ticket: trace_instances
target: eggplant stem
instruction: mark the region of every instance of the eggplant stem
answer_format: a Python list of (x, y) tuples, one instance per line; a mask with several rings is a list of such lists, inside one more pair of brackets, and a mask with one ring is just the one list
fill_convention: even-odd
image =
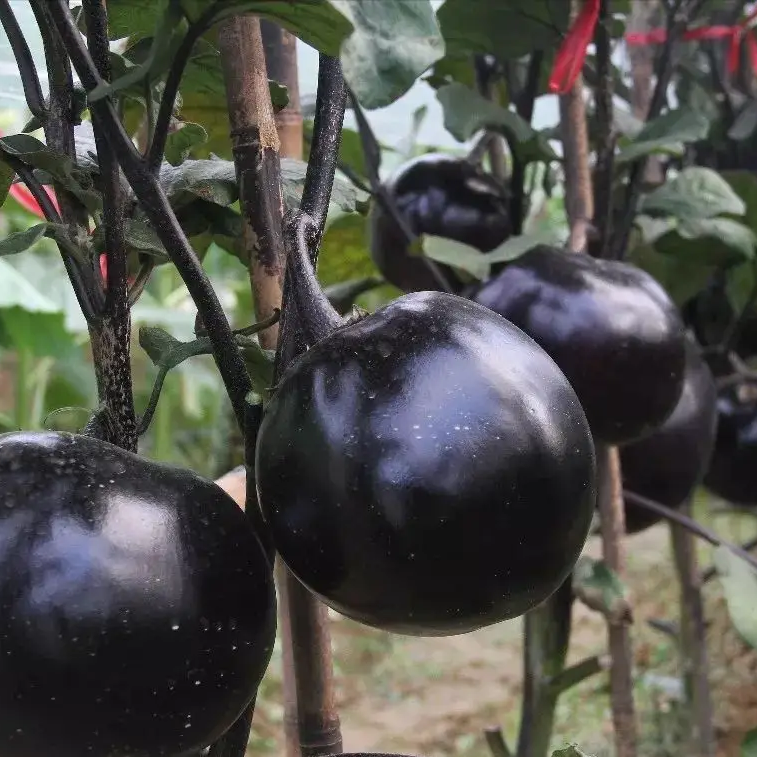
[(295, 212), (286, 222), (285, 239), (288, 261), (292, 271), (293, 299), (300, 317), (300, 322), (308, 340), (311, 345), (327, 336), (339, 327), (345, 325), (345, 321), (331, 304), (318, 282), (309, 253), (309, 241), (317, 239), (320, 231), (319, 226), (311, 216), (302, 212)]

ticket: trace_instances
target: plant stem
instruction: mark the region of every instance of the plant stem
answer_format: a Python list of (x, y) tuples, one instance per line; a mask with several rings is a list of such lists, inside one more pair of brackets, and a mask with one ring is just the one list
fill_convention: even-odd
[[(150, 170), (157, 174), (162, 164), (167, 139), (170, 129), (174, 106), (183, 73), (190, 58), (195, 44), (205, 31), (216, 10), (212, 4), (192, 26), (190, 26), (177, 51), (166, 80), (157, 117), (152, 129), (148, 128), (149, 147), (147, 153), (147, 162)], [(148, 124), (152, 119), (152, 104), (148, 103)]]
[[(510, 213), (514, 236), (522, 234), (526, 211), (526, 165), (514, 151), (511, 158), (513, 166), (510, 187), (511, 194)], [(525, 87), (518, 94), (516, 100), (516, 110), (519, 116), (530, 124), (533, 119), (533, 113), (535, 101), (538, 92), (540, 76), (544, 55), (543, 51), (534, 51), (529, 58)]]
[(570, 227), (569, 248), (576, 253), (586, 250), (590, 227), (594, 214), (591, 181), (586, 111), (583, 95), (583, 78), (579, 76), (570, 91), (559, 98), (560, 118), (564, 156), (565, 186), (565, 205)]
[[(674, 68), (673, 61), (673, 49), (687, 25), (690, 18), (694, 17), (705, 0), (675, 0), (669, 8), (667, 15), (666, 36), (658, 62), (656, 73), (657, 81), (647, 115), (647, 119), (652, 120), (659, 116), (667, 100), (667, 91)], [(614, 259), (622, 260), (626, 257), (628, 243), (641, 191), (642, 182), (646, 171), (647, 158), (642, 158), (632, 163), (626, 188), (622, 217), (612, 240), (610, 256)]]
[[(481, 95), (488, 100), (496, 102), (495, 77), (493, 66), (488, 65), (485, 61), (486, 56), (478, 54), (474, 58), (474, 65), (477, 87)], [(495, 178), (502, 182), (507, 178), (507, 167), (503, 139), (497, 134), (493, 134), (487, 145), (491, 171)]]
[(610, 0), (600, 0), (598, 21), (595, 32), (597, 85), (594, 94), (598, 136), (598, 143), (596, 147), (596, 166), (594, 176), (593, 204), (594, 208), (594, 225), (599, 234), (599, 248), (597, 257), (603, 258), (608, 256), (612, 232), (613, 215), (612, 211), (614, 154), (616, 141), (613, 123), (613, 85), (611, 61), (611, 28)]
[[(293, 35), (272, 22), (262, 19), (260, 23), (267, 68), (267, 76), (287, 87), (289, 99), (287, 107), (275, 115), (275, 119), (280, 143), (281, 157), (303, 159), (303, 121), (300, 105), (296, 41)], [(290, 615), (289, 585), (288, 568), (277, 557), (274, 568), (278, 602), (278, 627), (281, 640), (282, 656), (282, 682), (284, 706), (285, 757), (300, 757), (300, 749), (297, 710), (297, 694), (294, 658), (294, 643)], [(289, 271), (287, 267), (281, 303), (287, 302)], [(297, 322), (296, 313), (289, 311), (286, 324), (291, 326)], [(281, 325), (279, 345), (286, 341), (287, 329)], [(295, 325), (291, 331), (298, 331)]]
[(17, 64), (27, 105), (30, 111), (43, 124), (48, 116), (41, 87), (35, 64), (26, 40), (11, 8), (9, 0), (0, 0), (0, 20), (10, 45)]
[[(237, 421), (244, 430), (256, 419), (250, 417), (246, 397), (253, 388), (228, 322), (215, 292), (179, 223), (157, 178), (150, 172), (125, 131), (112, 103), (106, 98), (90, 104), (93, 119), (98, 121), (139, 202), (187, 287), (209, 336), (215, 360), (234, 409)], [(53, 19), (82, 83), (87, 90), (93, 90), (101, 80), (75, 25), (66, 0), (50, 0), (46, 7)]]
[[(98, 122), (94, 122), (93, 127), (102, 187), (108, 278), (104, 307), (97, 322), (89, 324), (100, 405), (109, 412), (112, 437), (105, 440), (136, 453), (138, 439), (133, 397), (130, 356), (131, 326), (127, 280), (127, 258), (125, 236), (123, 195), (121, 187), (121, 172)], [(110, 55), (105, 0), (84, 0), (83, 9), (86, 23), (89, 52), (102, 79), (110, 81)]]
[[(318, 91), (311, 149), (301, 205), (302, 210), (310, 214), (310, 246), (300, 237), (301, 246), (289, 235), (287, 270), (284, 298), (284, 316), (276, 362), (276, 377), (280, 376), (289, 363), (304, 351), (306, 341), (295, 324), (312, 325), (303, 315), (311, 303), (325, 296), (320, 290), (314, 276), (320, 240), (325, 221), (337, 163), (346, 98), (341, 68), (337, 60), (321, 55), (319, 61)], [(332, 653), (327, 609), (289, 572), (281, 568), (279, 574), (286, 588), (285, 597), (290, 626), (300, 753), (304, 756), (339, 753), (342, 749), (341, 730), (334, 697)], [(306, 297), (300, 313), (294, 293), (302, 293), (308, 283), (316, 286)], [(298, 222), (307, 223), (307, 219), (301, 215)], [(292, 222), (296, 228), (297, 216)]]
[[(713, 710), (708, 673), (708, 663), (700, 573), (698, 569), (695, 545), (691, 533), (681, 526), (670, 523), (673, 552), (681, 588), (679, 623), (679, 648), (687, 699), (689, 704), (687, 729), (688, 741), (687, 753), (693, 757), (715, 757), (716, 747), (713, 723)], [(681, 507), (684, 514), (691, 516), (691, 503), (687, 502)]]
[[(68, 55), (53, 20), (49, 5), (43, 0), (31, 0), (31, 5), (43, 42), (49, 86), (49, 102), (43, 124), (46, 144), (51, 149), (66, 155), (72, 160), (76, 160), (73, 124), (73, 83)], [(59, 245), (60, 253), (83, 313), (88, 323), (96, 320), (104, 303), (105, 296), (95, 276), (94, 267), (91, 261), (80, 262), (71, 259), (69, 254)], [(87, 212), (72, 194), (56, 183), (54, 188), (60, 211), (60, 219), (73, 230), (72, 237), (79, 238), (86, 233), (88, 224)]]
[[(219, 25), (218, 37), (225, 82), (231, 129), (232, 144), (239, 188), (240, 205), (244, 221), (243, 232), (244, 247), (249, 255), (249, 267), (257, 320), (266, 320), (277, 309), (281, 309), (281, 294), (285, 258), (282, 229), (283, 205), (279, 156), (280, 145), (274, 120), (259, 21), (256, 16), (231, 16)], [(266, 349), (274, 349), (278, 338), (279, 324), (259, 334), (260, 344)]]
[(571, 613), (573, 598), (571, 582), (568, 578), (548, 600), (524, 616), (524, 670), (522, 708), (517, 751), (518, 757), (548, 757), (552, 735), (555, 712), (559, 692), (550, 684), (564, 669), (571, 629)]
[[(637, 757), (637, 732), (633, 692), (632, 657), (628, 620), (607, 618), (609, 650), (611, 660), (610, 673), (611, 704), (615, 738), (615, 752), (618, 757)], [(602, 539), (603, 559), (608, 568), (622, 578), (625, 566), (625, 558), (623, 550), (623, 537), (625, 533), (625, 521), (620, 464), (617, 448), (597, 445), (597, 472), (598, 482), (597, 493)]]
[(715, 546), (723, 546), (748, 563), (757, 571), (757, 559), (750, 554), (742, 547), (736, 545), (722, 538), (713, 531), (699, 523), (687, 515), (655, 501), (624, 489), (623, 497), (632, 504), (643, 507), (657, 514), (670, 522), (675, 523), (685, 528), (693, 534)]

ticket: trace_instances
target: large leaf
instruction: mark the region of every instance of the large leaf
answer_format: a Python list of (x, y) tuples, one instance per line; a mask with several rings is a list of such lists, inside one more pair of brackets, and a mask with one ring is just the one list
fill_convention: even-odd
[[(238, 198), (238, 193), (235, 164), (231, 161), (218, 159), (206, 159), (202, 160), (187, 160), (175, 167), (166, 162), (162, 165), (160, 173), (161, 184), (174, 208), (180, 208), (189, 204), (197, 198), (222, 206), (232, 205)], [(298, 208), (304, 184), (307, 166), (306, 162), (284, 157), (281, 161), (281, 169), (284, 200), (289, 208)], [(357, 195), (355, 189), (346, 181), (337, 177), (331, 197), (331, 206), (348, 213), (355, 210)]]
[(663, 287), (676, 305), (681, 306), (704, 288), (716, 269), (716, 265), (704, 263), (694, 257), (683, 255), (679, 256), (659, 253), (651, 244), (641, 244), (632, 248), (628, 257), (631, 262), (654, 277)]
[(729, 183), (714, 170), (698, 166), (693, 166), (684, 169), (676, 176), (642, 198), (639, 208), (640, 212), (652, 215), (674, 216), (678, 218), (695, 220), (711, 218), (723, 214), (744, 215), (747, 208), (746, 204)]
[(8, 262), (0, 258), (0, 344), (15, 350), (25, 350), (36, 356), (57, 356), (64, 350), (71, 340), (65, 329), (63, 311), (51, 300), (22, 275)]
[(681, 222), (674, 230), (659, 237), (654, 244), (655, 249), (664, 255), (683, 257), (709, 265), (724, 266), (742, 262), (753, 258), (757, 241), (754, 232), (743, 224), (729, 218), (689, 218)]
[(736, 630), (746, 643), (757, 650), (757, 571), (741, 558), (722, 545), (716, 549), (714, 555), (714, 561), (723, 589), (730, 617)]
[(76, 164), (66, 155), (53, 151), (36, 138), (26, 134), (16, 134), (0, 138), (0, 161), (6, 155), (12, 156), (37, 169), (61, 184), (70, 191), (92, 212), (102, 208), (102, 200), (99, 192), (94, 191), (92, 177), (86, 170)]
[(367, 218), (357, 214), (350, 214), (335, 218), (326, 229), (321, 245), (318, 266), (318, 276), (321, 283), (325, 286), (356, 278), (379, 276), (378, 271), (369, 254)]
[(570, 3), (551, 0), (530, 0), (526, 3), (521, 0), (446, 0), (438, 12), (438, 17), (449, 53), (487, 53), (495, 55), (502, 60), (513, 60), (537, 49), (550, 50), (558, 46), (569, 25)]
[[(217, 0), (211, 7), (215, 8), (214, 21), (239, 13), (252, 13), (275, 21), (321, 52), (341, 58), (345, 79), (365, 107), (374, 108), (389, 104), (407, 91), (421, 73), (444, 54), (444, 43), (429, 0), (316, 0), (295, 3), (278, 0)], [(108, 6), (111, 18), (111, 34), (152, 36), (150, 52), (142, 65), (106, 87), (98, 88), (93, 96), (100, 97), (134, 83), (135, 78), (153, 77), (168, 68), (177, 46), (188, 30), (184, 15), (195, 22), (209, 7), (207, 0), (166, 0), (152, 4), (158, 8), (146, 8), (141, 0), (114, 0)], [(146, 16), (130, 28), (131, 15), (137, 7)], [(153, 21), (151, 27), (145, 22), (148, 17)]]
[(652, 154), (661, 154), (682, 155), (686, 145), (706, 138), (710, 125), (709, 119), (700, 112), (684, 107), (669, 112), (647, 123), (637, 136), (621, 147), (615, 158), (617, 164), (627, 163)]
[(535, 130), (516, 113), (489, 101), (471, 89), (459, 83), (452, 83), (438, 89), (436, 95), (444, 111), (444, 126), (458, 141), (466, 141), (483, 129), (495, 130), (504, 135), (524, 163), (543, 160), (558, 160), (557, 156), (545, 137)]
[(341, 46), (341, 60), (345, 78), (357, 98), (367, 110), (389, 105), (410, 88), (418, 76), (444, 55), (444, 43), (431, 4), (426, 0), (332, 0), (333, 4), (353, 23), (354, 31)]

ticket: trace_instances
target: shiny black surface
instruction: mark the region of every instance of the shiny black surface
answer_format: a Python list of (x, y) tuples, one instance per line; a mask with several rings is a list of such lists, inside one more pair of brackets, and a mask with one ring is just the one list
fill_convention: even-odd
[(557, 362), (573, 386), (584, 408), (595, 438), (609, 444), (633, 441), (649, 434), (662, 424), (673, 411), (681, 393), (685, 361), (685, 331), (678, 312), (661, 286), (650, 276), (636, 267), (621, 262), (600, 260), (540, 245), (519, 258), (472, 294), (473, 299), (506, 317), (535, 339)]
[(257, 483), (261, 507), (282, 558), (303, 583), (339, 612), (369, 625), (407, 634), (440, 635), (462, 633), (524, 613), (549, 596), (569, 573), (585, 542), (595, 502), (595, 452), (585, 415), (570, 385), (552, 360), (523, 332), (487, 309), (456, 296), (424, 291), (404, 296), (361, 321), (338, 330), (312, 348), (285, 375), (264, 416), (257, 444)]
[(704, 478), (704, 485), (716, 495), (735, 504), (750, 507), (757, 507), (757, 400), (739, 401), (737, 388), (729, 388), (719, 391), (717, 400), (718, 424), (715, 445), (709, 468)]
[[(682, 505), (701, 482), (712, 454), (717, 424), (717, 392), (711, 371), (701, 356), (700, 348), (692, 339), (686, 339), (686, 368), (682, 393), (674, 411), (664, 424), (651, 435), (640, 441), (622, 446), (620, 452), (624, 488), (673, 508)], [(650, 511), (627, 502), (625, 508), (627, 533), (636, 533), (659, 521), (659, 517)]]
[[(502, 186), (490, 175), (463, 160), (442, 154), (426, 154), (405, 163), (386, 181), (386, 187), (414, 233), (446, 237), (477, 248), (484, 252), (489, 251), (506, 240), (512, 232), (508, 209), (508, 198)], [(439, 289), (438, 285), (422, 259), (408, 254), (405, 237), (390, 215), (386, 213), (378, 202), (374, 202), (371, 209), (370, 244), (373, 259), (385, 279), (405, 292)], [(457, 292), (463, 285), (451, 267), (439, 265)]]
[(106, 443), (65, 433), (14, 433), (0, 436), (0, 753), (5, 757), (142, 757), (194, 755), (226, 730), (251, 700), (268, 663), (275, 636), (275, 597), (270, 567), (261, 546), (242, 511), (218, 486), (186, 470), (154, 464)]

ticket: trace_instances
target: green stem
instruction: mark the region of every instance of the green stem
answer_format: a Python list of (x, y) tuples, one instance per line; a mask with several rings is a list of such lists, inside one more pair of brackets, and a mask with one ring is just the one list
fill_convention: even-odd
[(523, 700), (517, 752), (518, 757), (548, 757), (552, 736), (556, 705), (560, 694), (552, 683), (564, 669), (571, 629), (571, 612), (573, 597), (570, 576), (557, 591), (544, 603), (524, 616), (524, 677)]

